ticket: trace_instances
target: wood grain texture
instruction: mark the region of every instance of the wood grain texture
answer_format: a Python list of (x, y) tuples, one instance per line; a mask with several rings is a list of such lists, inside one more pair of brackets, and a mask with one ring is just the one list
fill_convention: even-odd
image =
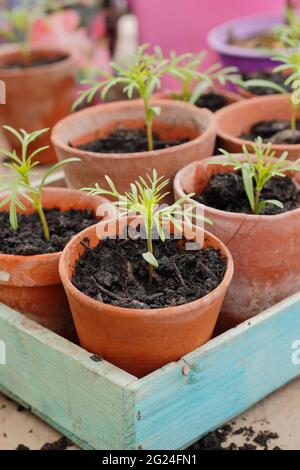
[(297, 294), (236, 328), (216, 338), (197, 350), (187, 355), (178, 362), (170, 364), (140, 380), (105, 362), (94, 363), (86, 351), (56, 335), (3, 305), (0, 305), (0, 339), (5, 340), (7, 347), (7, 366), (0, 365), (0, 387), (3, 392), (28, 404), (33, 412), (85, 449), (182, 449), (203, 435), (225, 423), (300, 374), (300, 367), (292, 363), (292, 343), (300, 338), (300, 294)]
[(103, 449), (115, 449), (130, 448), (135, 444), (132, 440), (134, 423), (134, 415), (129, 409), (131, 403), (129, 391), (126, 398), (128, 416), (133, 419), (124, 416), (124, 388), (137, 379), (104, 361), (97, 363), (90, 359), (90, 354), (79, 347), (67, 341), (5, 306), (0, 304), (0, 338), (5, 341), (7, 350), (7, 365), (0, 365), (0, 385), (3, 392), (8, 391), (29, 405), (36, 414), (41, 417), (47, 417), (47, 421), (61, 431), (73, 437), (77, 436), (76, 443), (85, 443), (84, 448)]
[[(135, 406), (141, 418), (136, 425), (136, 444), (145, 449), (176, 449), (183, 448), (203, 435), (225, 423), (300, 374), (300, 366), (295, 366), (292, 362), (292, 342), (300, 338), (300, 293), (284, 301), (253, 319), (211, 341), (175, 364), (171, 364), (141, 380), (127, 387), (136, 393)], [(186, 373), (191, 369), (188, 375), (183, 375), (183, 366)]]

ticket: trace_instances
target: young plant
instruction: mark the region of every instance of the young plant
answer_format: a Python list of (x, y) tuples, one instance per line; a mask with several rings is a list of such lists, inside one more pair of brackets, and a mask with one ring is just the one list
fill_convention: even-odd
[(164, 223), (172, 222), (175, 228), (182, 231), (182, 227), (179, 219), (183, 220), (190, 225), (192, 224), (192, 219), (195, 218), (211, 223), (208, 219), (198, 216), (194, 213), (195, 204), (189, 204), (188, 207), (183, 207), (184, 202), (194, 195), (189, 193), (170, 206), (165, 206), (160, 209), (160, 204), (169, 193), (162, 190), (169, 184), (169, 180), (165, 180), (157, 175), (155, 168), (151, 178), (148, 174), (146, 179), (139, 177), (138, 181), (131, 185), (131, 191), (121, 195), (110, 178), (105, 176), (109, 189), (101, 189), (97, 183), (94, 188), (83, 188), (82, 190), (87, 192), (92, 195), (107, 195), (116, 200), (114, 203), (119, 209), (121, 217), (139, 214), (142, 216), (147, 238), (147, 252), (143, 254), (143, 257), (148, 264), (149, 276), (149, 284), (151, 285), (153, 277), (154, 269), (158, 267), (158, 261), (155, 257), (153, 251), (153, 232), (155, 227), (161, 241), (165, 242), (165, 234), (163, 228)]
[[(273, 73), (283, 73), (287, 76), (284, 82), (284, 87), (277, 84), (271, 81), (262, 79), (253, 79), (242, 82), (242, 86), (247, 89), (255, 86), (268, 87), (282, 94), (289, 95), (291, 107), (290, 128), (292, 131), (296, 131), (297, 123), (297, 113), (300, 103), (300, 98), (298, 90), (300, 82), (300, 45), (298, 45), (298, 50), (287, 50), (281, 54), (271, 58), (275, 61), (282, 63), (273, 69)], [(297, 91), (290, 93), (287, 89), (291, 86)]]
[(294, 171), (300, 171), (300, 159), (294, 162), (290, 162), (286, 161), (289, 152), (284, 152), (279, 159), (274, 159), (274, 153), (271, 142), (265, 145), (259, 136), (253, 145), (251, 145), (254, 157), (253, 159), (244, 145), (243, 152), (245, 157), (245, 161), (241, 161), (234, 155), (222, 149), (219, 150), (228, 158), (226, 160), (222, 159), (209, 162), (211, 164), (217, 164), (225, 166), (232, 166), (235, 170), (241, 170), (243, 181), (245, 191), (253, 214), (259, 215), (267, 204), (272, 204), (282, 209), (284, 206), (280, 201), (272, 199), (268, 200), (261, 199), (261, 194), (266, 184), (272, 177), (276, 176), (285, 177), (287, 172)]
[(26, 59), (29, 55), (32, 29), (37, 20), (43, 17), (47, 14), (76, 3), (75, 0), (23, 0), (20, 5), (1, 10), (0, 33), (0, 37), (1, 37), (10, 42), (17, 42), (21, 44), (22, 53)]
[(286, 2), (284, 14), (284, 24), (275, 26), (274, 31), (275, 37), (277, 37), (281, 44), (285, 47), (289, 47), (296, 48), (299, 42), (300, 36), (300, 18), (297, 14), (295, 6), (292, 0), (287, 0)]
[(80, 83), (89, 87), (82, 91), (74, 104), (73, 109), (75, 109), (86, 100), (89, 104), (98, 92), (104, 101), (110, 89), (119, 84), (124, 86), (123, 90), (127, 95), (129, 99), (133, 99), (135, 91), (143, 101), (145, 114), (145, 122), (148, 146), (149, 151), (153, 150), (153, 133), (152, 131), (154, 115), (160, 115), (160, 108), (156, 106), (151, 106), (151, 100), (155, 91), (161, 87), (161, 78), (167, 71), (168, 61), (163, 59), (158, 61), (157, 56), (148, 54), (146, 52), (150, 45), (144, 44), (138, 48), (138, 50), (133, 59), (133, 63), (127, 63), (124, 65), (119, 65), (115, 63), (110, 63), (115, 75), (100, 70), (100, 75), (99, 80), (84, 80)]
[(172, 76), (179, 79), (181, 83), (181, 92), (178, 98), (191, 103), (195, 104), (203, 93), (208, 89), (215, 89), (216, 83), (224, 87), (226, 83), (241, 84), (241, 78), (236, 67), (230, 67), (222, 68), (221, 64), (217, 63), (212, 65), (203, 71), (199, 70), (206, 55), (206, 51), (202, 51), (200, 54), (196, 55), (189, 53), (178, 56), (173, 51), (170, 55), (170, 63), (167, 72)]
[[(9, 175), (0, 175), (0, 191), (6, 192), (3, 198), (0, 202), (0, 209), (7, 204), (10, 204), (9, 218), (12, 229), (17, 231), (18, 225), (17, 209), (25, 212), (26, 208), (22, 200), (22, 198), (28, 201), (32, 204), (39, 216), (46, 241), (50, 240), (49, 228), (42, 205), (42, 191), (46, 183), (49, 176), (55, 171), (59, 169), (68, 163), (81, 161), (77, 158), (70, 158), (54, 165), (46, 171), (39, 184), (35, 187), (31, 180), (31, 176), (35, 174), (32, 170), (38, 166), (39, 162), (34, 158), (49, 147), (47, 146), (40, 147), (30, 153), (29, 149), (29, 145), (42, 135), (48, 131), (48, 129), (44, 129), (29, 133), (22, 129), (18, 131), (11, 127), (7, 126), (3, 126), (3, 128), (14, 135), (21, 144), (21, 151), (19, 155), (16, 150), (11, 151), (4, 149), (0, 149), (0, 153), (6, 156), (10, 161), (2, 164), (2, 166), (8, 168), (12, 171), (13, 175), (11, 180), (7, 182)], [(1, 183), (1, 179), (6, 181)]]

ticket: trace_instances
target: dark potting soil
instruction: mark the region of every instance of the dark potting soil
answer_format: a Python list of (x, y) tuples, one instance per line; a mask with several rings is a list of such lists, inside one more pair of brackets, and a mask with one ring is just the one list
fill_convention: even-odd
[[(246, 73), (242, 73), (242, 79), (245, 81), (255, 79), (261, 79), (270, 81), (283, 87), (288, 91), (291, 91), (291, 86), (286, 86), (284, 83), (286, 78), (283, 74), (278, 72), (276, 73), (264, 71), (256, 71), (258, 72)], [(275, 90), (271, 88), (262, 86), (252, 86), (247, 89), (253, 94), (259, 96), (276, 94), (280, 93)]]
[(185, 304), (200, 298), (214, 290), (223, 279), (227, 265), (227, 259), (216, 250), (210, 247), (201, 250), (189, 251), (179, 246), (178, 240), (167, 240), (163, 243), (157, 240), (153, 242), (155, 255), (159, 262), (159, 266), (155, 271), (153, 282), (150, 288), (148, 281), (148, 266), (142, 255), (147, 249), (145, 240), (119, 239), (115, 240), (106, 239), (93, 249), (88, 247), (76, 264), (72, 282), (83, 293), (92, 298), (108, 304), (131, 308), (139, 308), (143, 309), (167, 307)]
[(12, 255), (21, 255), (25, 256), (60, 252), (74, 235), (86, 228), (98, 222), (94, 217), (92, 210), (71, 210), (62, 212), (58, 209), (46, 209), (45, 213), (49, 228), (51, 238), (49, 243), (44, 238), (39, 217), (36, 213), (28, 215), (21, 214), (18, 218), (19, 228), (15, 232), (10, 226), (7, 212), (0, 211), (0, 253)]
[(50, 58), (46, 58), (34, 59), (27, 63), (17, 62), (12, 62), (4, 64), (0, 64), (0, 69), (16, 69), (16, 70), (20, 69), (20, 70), (29, 68), (50, 65), (57, 63), (66, 59), (68, 57), (66, 56), (61, 55), (56, 57)]
[[(255, 432), (252, 426), (245, 426), (235, 430), (231, 424), (228, 424), (223, 427), (216, 430), (208, 434), (192, 445), (189, 449), (190, 450), (257, 450), (262, 447), (265, 450), (282, 450), (277, 446), (269, 449), (269, 443), (279, 438), (278, 434), (267, 430)], [(236, 435), (244, 436), (243, 437), (246, 442), (243, 445), (239, 446), (234, 443), (225, 446), (226, 442)]]
[[(229, 173), (216, 173), (212, 178), (202, 193), (194, 196), (195, 200), (210, 207), (221, 210), (230, 212), (251, 214), (252, 213), (244, 187), (241, 171)], [(276, 199), (283, 203), (284, 208), (282, 209), (272, 204), (267, 204), (262, 211), (261, 215), (273, 215), (289, 211), (295, 209), (300, 206), (300, 192), (292, 180), (287, 176), (285, 177), (275, 176), (266, 184), (261, 194), (261, 200), (272, 199)]]
[(224, 95), (212, 92), (208, 93), (201, 95), (195, 104), (195, 105), (200, 108), (206, 108), (212, 111), (213, 112), (215, 112), (229, 104), (228, 103), (227, 99)]
[(251, 127), (249, 132), (243, 133), (240, 137), (243, 139), (254, 141), (258, 137), (260, 136), (264, 142), (270, 142), (274, 144), (300, 144), (300, 121), (297, 121), (297, 130), (293, 132), (290, 128), (290, 121), (285, 121), (269, 120), (267, 121), (261, 121), (257, 123)]
[[(140, 130), (123, 128), (119, 128), (109, 135), (108, 137), (95, 140), (78, 146), (77, 149), (98, 153), (125, 153), (144, 152), (148, 150), (146, 133), (144, 130)], [(154, 144), (154, 150), (164, 149), (182, 144), (188, 142), (188, 138), (170, 141), (165, 140), (161, 140), (157, 134), (153, 134)]]
[(70, 440), (65, 437), (62, 437), (57, 440), (57, 441), (50, 443), (46, 443), (42, 446), (40, 450), (44, 451), (48, 451), (52, 450), (57, 451), (61, 450), (65, 450), (69, 447), (73, 446), (73, 444)]

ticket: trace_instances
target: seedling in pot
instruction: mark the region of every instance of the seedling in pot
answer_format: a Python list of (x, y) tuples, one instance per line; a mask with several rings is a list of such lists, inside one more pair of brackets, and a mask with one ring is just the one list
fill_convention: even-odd
[(294, 3), (290, 0), (286, 1), (284, 16), (284, 24), (275, 26), (274, 29), (274, 33), (284, 47), (291, 47), (295, 48), (298, 45), (300, 37), (300, 18), (297, 13)]
[(93, 100), (96, 94), (100, 92), (101, 99), (105, 100), (110, 89), (118, 85), (124, 85), (123, 91), (127, 94), (129, 99), (133, 99), (135, 92), (143, 100), (145, 115), (145, 123), (148, 147), (149, 151), (153, 150), (153, 121), (154, 115), (159, 115), (161, 110), (160, 107), (151, 105), (151, 100), (154, 93), (161, 87), (161, 78), (166, 73), (169, 62), (163, 59), (159, 60), (155, 54), (151, 55), (146, 52), (149, 47), (146, 43), (138, 48), (132, 63), (127, 63), (123, 65), (119, 65), (113, 62), (111, 65), (115, 75), (104, 71), (99, 71), (99, 80), (86, 79), (80, 83), (89, 87), (82, 91), (74, 104), (73, 109), (75, 109), (86, 100), (89, 104)]
[[(274, 82), (262, 79), (253, 79), (242, 82), (242, 86), (248, 89), (254, 86), (264, 87), (268, 87), (280, 93), (289, 96), (291, 108), (290, 129), (295, 133), (297, 129), (297, 113), (300, 103), (299, 85), (300, 83), (300, 47), (298, 44), (298, 48), (296, 51), (292, 50), (287, 50), (283, 53), (271, 59), (277, 62), (281, 62), (282, 63), (273, 69), (273, 73), (282, 73), (287, 76), (284, 82), (285, 88)], [(291, 93), (286, 89), (291, 85), (295, 90), (295, 92)]]
[(212, 65), (205, 70), (201, 71), (200, 67), (207, 53), (203, 50), (200, 54), (196, 55), (189, 53), (178, 56), (174, 51), (170, 55), (170, 65), (168, 68), (168, 73), (172, 76), (180, 80), (181, 84), (181, 93), (177, 97), (178, 99), (195, 104), (204, 93), (208, 90), (215, 90), (217, 84), (224, 87), (227, 83), (240, 84), (242, 80), (237, 67), (228, 67), (222, 68), (221, 64), (217, 63)]
[(284, 207), (281, 201), (272, 199), (266, 200), (261, 200), (261, 194), (267, 182), (275, 176), (285, 177), (287, 172), (300, 171), (300, 159), (294, 162), (290, 162), (286, 160), (288, 156), (288, 152), (284, 152), (278, 160), (274, 158), (275, 153), (272, 149), (272, 143), (265, 145), (260, 137), (251, 145), (254, 157), (253, 159), (245, 146), (243, 146), (243, 152), (245, 157), (245, 161), (241, 161), (234, 155), (220, 148), (220, 152), (225, 155), (227, 159), (214, 159), (208, 163), (210, 164), (234, 167), (234, 171), (240, 170), (242, 174), (244, 188), (253, 214), (259, 215), (267, 204), (273, 204), (281, 209)]
[(42, 18), (47, 14), (65, 7), (70, 6), (76, 3), (74, 0), (24, 0), (19, 4), (21, 5), (8, 8), (1, 11), (0, 36), (1, 37), (10, 42), (16, 42), (21, 44), (22, 53), (26, 59), (29, 55), (32, 30), (35, 23), (38, 19)]
[(117, 200), (113, 203), (119, 208), (120, 216), (140, 215), (143, 219), (147, 240), (147, 252), (143, 254), (143, 257), (148, 264), (149, 276), (149, 285), (152, 284), (154, 269), (158, 267), (158, 261), (155, 257), (153, 251), (153, 236), (155, 228), (162, 243), (166, 240), (163, 228), (164, 223), (173, 223), (174, 227), (182, 232), (182, 220), (191, 226), (193, 218), (200, 219), (208, 223), (212, 223), (209, 219), (195, 214), (194, 211), (196, 204), (190, 204), (184, 207), (184, 203), (194, 194), (187, 194), (171, 205), (160, 208), (160, 204), (169, 193), (163, 191), (170, 181), (157, 176), (157, 172), (154, 168), (152, 176), (146, 175), (146, 179), (139, 177), (139, 180), (130, 185), (131, 191), (127, 192), (123, 195), (119, 193), (111, 179), (107, 176), (105, 176), (109, 189), (101, 189), (97, 183), (94, 188), (85, 188), (81, 189), (88, 192), (92, 195), (99, 195), (108, 196)]
[(49, 129), (44, 129), (28, 133), (22, 129), (18, 131), (11, 127), (7, 126), (2, 127), (15, 136), (21, 145), (21, 150), (20, 154), (15, 150), (0, 149), (0, 153), (6, 156), (10, 161), (2, 164), (2, 166), (10, 169), (13, 174), (11, 181), (7, 182), (9, 175), (5, 174), (0, 176), (0, 191), (6, 192), (0, 203), (0, 209), (7, 204), (10, 204), (9, 218), (12, 229), (17, 231), (18, 227), (18, 222), (17, 209), (25, 212), (26, 208), (22, 200), (22, 198), (30, 202), (33, 206), (38, 214), (43, 229), (43, 233), (46, 241), (50, 240), (49, 228), (42, 205), (42, 191), (47, 182), (49, 176), (54, 172), (69, 163), (81, 161), (79, 158), (70, 158), (62, 161), (54, 165), (46, 171), (38, 185), (36, 187), (30, 179), (35, 173), (33, 170), (40, 164), (35, 158), (50, 147), (44, 146), (30, 152), (29, 147), (38, 137), (46, 133)]

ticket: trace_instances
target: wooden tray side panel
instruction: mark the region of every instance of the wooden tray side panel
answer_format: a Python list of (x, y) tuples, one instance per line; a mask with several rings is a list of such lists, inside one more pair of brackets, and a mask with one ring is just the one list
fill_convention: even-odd
[(211, 341), (201, 348), (186, 356), (178, 363), (169, 365), (128, 387), (136, 393), (136, 411), (140, 417), (136, 425), (136, 444), (145, 449), (179, 449), (185, 447), (210, 431), (215, 429), (247, 409), (278, 388), (300, 375), (300, 366), (295, 365), (292, 360), (293, 351), (292, 346), (293, 342), (300, 339), (300, 294), (296, 294), (253, 319)]
[(76, 436), (76, 442), (85, 448), (98, 449), (116, 449), (133, 448), (135, 444), (134, 433), (134, 406), (132, 392), (124, 392), (126, 386), (138, 379), (103, 361), (96, 363), (90, 358), (90, 354), (72, 343), (63, 339), (0, 303), (0, 338), (6, 344), (6, 365), (0, 365), (0, 386), (3, 392), (8, 392), (31, 407), (33, 412), (45, 419), (60, 431), (72, 436)]

